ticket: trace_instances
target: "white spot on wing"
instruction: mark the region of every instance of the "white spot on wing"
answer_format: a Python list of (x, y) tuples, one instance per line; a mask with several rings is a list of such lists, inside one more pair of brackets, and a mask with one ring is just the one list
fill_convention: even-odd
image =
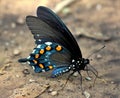
[(71, 67), (69, 67), (67, 68), (71, 69)]
[(26, 58), (29, 59), (31, 57), (29, 56)]
[(63, 70), (63, 73), (67, 71)]
[(42, 72), (45, 72), (45, 70), (42, 70)]
[[(39, 39), (37, 40), (40, 42), (43, 40)], [(35, 39), (35, 41), (36, 41), (36, 40)]]
[(77, 61), (77, 63), (80, 63), (80, 61)]
[(68, 70), (69, 69), (66, 69), (66, 73)]
[(43, 60), (47, 61), (49, 60), (45, 59)]
[(32, 53), (35, 53), (35, 50), (33, 50)]
[(72, 61), (73, 62), (75, 62), (74, 58)]
[(33, 70), (35, 70), (35, 68), (36, 67), (32, 66)]
[(41, 35), (37, 34), (38, 37)]
[(73, 65), (71, 66), (75, 67), (75, 65)]
[(50, 56), (47, 55), (44, 57), (48, 58)]
[(48, 64), (51, 64), (49, 61)]
[(31, 62), (27, 61), (28, 64), (31, 64), (29, 63)]
[(53, 43), (51, 42), (45, 42), (46, 45), (51, 45)]
[(37, 48), (40, 48), (41, 46), (42, 45), (38, 45)]

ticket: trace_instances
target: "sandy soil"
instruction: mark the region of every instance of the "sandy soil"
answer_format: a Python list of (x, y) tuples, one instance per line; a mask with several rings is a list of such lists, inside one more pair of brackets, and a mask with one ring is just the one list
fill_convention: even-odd
[(105, 44), (106, 47), (98, 53), (92, 56), (91, 59), (92, 59), (91, 64), (96, 68), (99, 73), (99, 78), (96, 82), (94, 87), (91, 87), (93, 83), (93, 79), (89, 81), (85, 79), (87, 76), (86, 72), (81, 72), (83, 75), (83, 86), (86, 92), (90, 93), (90, 97), (85, 97), (81, 92), (79, 75), (75, 74), (70, 80), (64, 89), (65, 90), (58, 91), (62, 86), (64, 84), (69, 73), (64, 75), (57, 78), (50, 78), (50, 72), (44, 73), (34, 73), (31, 67), (27, 64), (23, 65), (18, 63), (17, 60), (22, 57), (27, 57), (34, 47), (34, 40), (32, 36), (25, 23), (25, 17), (28, 15), (35, 15), (36, 9), (39, 5), (46, 5), (52, 9), (63, 0), (54, 1), (56, 0), (51, 0), (52, 2), (46, 0), (42, 1), (34, 0), (13, 0), (12, 2), (9, 0), (0, 0), (0, 56), (0, 98), (120, 98), (120, 72), (119, 74), (120, 68), (120, 0), (78, 0), (65, 8), (59, 13), (59, 15), (69, 28), (76, 37), (82, 52), (84, 59), (90, 54), (95, 51), (99, 49)]

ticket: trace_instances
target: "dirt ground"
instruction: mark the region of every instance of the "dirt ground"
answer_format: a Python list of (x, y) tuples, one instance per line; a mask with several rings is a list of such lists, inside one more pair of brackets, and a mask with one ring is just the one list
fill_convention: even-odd
[(32, 50), (35, 46), (33, 37), (30, 31), (25, 23), (25, 17), (28, 15), (36, 15), (36, 10), (39, 5), (44, 5), (52, 9), (64, 0), (11, 0), (0, 0), (0, 98), (120, 98), (120, 39), (120, 0), (77, 0), (68, 6), (62, 9), (58, 14), (62, 19), (71, 31), (76, 37), (82, 52), (84, 59), (93, 52), (98, 50), (105, 44), (106, 47), (98, 53), (94, 54), (90, 59), (92, 59), (91, 64), (96, 68), (99, 73), (99, 79), (97, 79), (94, 87), (91, 87), (94, 80), (86, 80), (87, 75), (86, 72), (81, 72), (83, 76), (83, 87), (87, 93), (86, 96), (81, 94), (80, 84), (80, 80), (79, 75), (75, 74), (73, 75), (64, 89), (65, 90), (58, 91), (62, 86), (64, 84), (69, 73), (61, 76), (57, 78), (50, 78), (50, 72), (44, 73), (34, 73), (31, 67), (27, 64), (22, 65), (17, 62), (18, 59), (22, 57), (27, 57)]

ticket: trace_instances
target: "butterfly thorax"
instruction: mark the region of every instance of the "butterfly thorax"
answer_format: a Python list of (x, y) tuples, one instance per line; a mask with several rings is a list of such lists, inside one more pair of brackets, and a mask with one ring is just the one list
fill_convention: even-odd
[(89, 65), (89, 59), (80, 58), (76, 60), (73, 59), (72, 62), (71, 66), (72, 66), (73, 71), (85, 70), (83, 69), (85, 69), (85, 65), (86, 67), (88, 63)]

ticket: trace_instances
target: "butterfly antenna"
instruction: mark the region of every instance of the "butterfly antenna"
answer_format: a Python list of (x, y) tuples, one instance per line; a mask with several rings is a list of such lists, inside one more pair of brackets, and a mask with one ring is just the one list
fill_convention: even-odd
[(99, 52), (106, 47), (105, 46), (105, 45), (102, 47), (96, 51), (95, 51), (87, 57), (87, 59), (91, 57), (93, 55)]

